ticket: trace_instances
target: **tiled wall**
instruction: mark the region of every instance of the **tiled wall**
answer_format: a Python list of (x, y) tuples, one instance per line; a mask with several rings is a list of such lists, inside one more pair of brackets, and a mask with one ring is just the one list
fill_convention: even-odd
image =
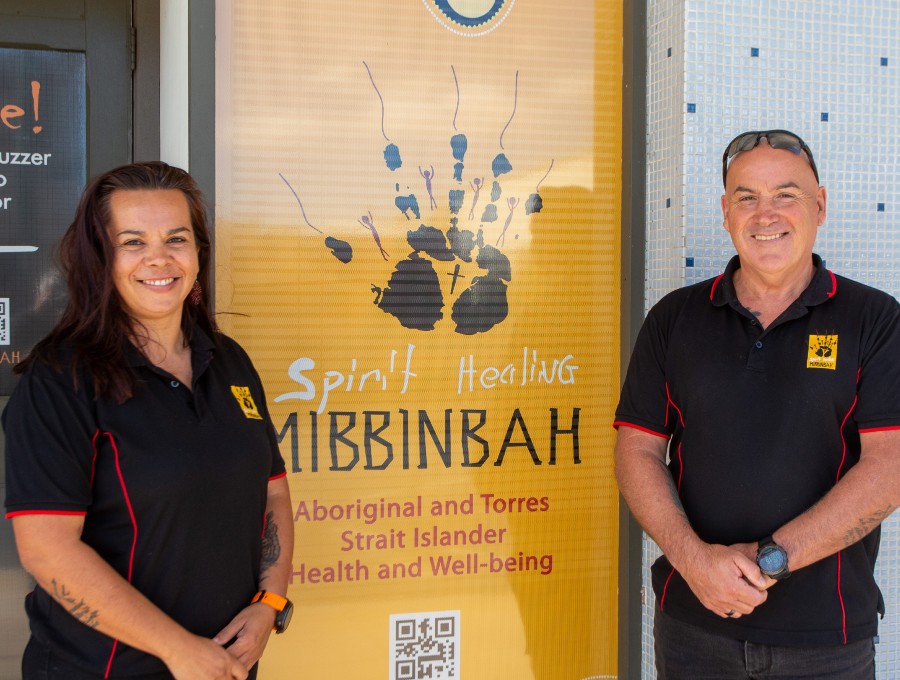
[[(784, 128), (797, 132), (812, 148), (828, 198), (828, 218), (819, 233), (816, 249), (830, 269), (900, 297), (900, 49), (900, 2), (868, 0), (741, 0), (648, 0), (648, 82), (646, 309), (671, 289), (718, 275), (735, 250), (721, 224), (721, 154), (728, 141), (744, 130)], [(881, 625), (877, 655), (878, 679), (900, 677), (900, 516), (886, 522), (876, 573), (889, 610)], [(653, 600), (648, 568), (658, 554), (658, 547), (645, 538), (643, 678), (654, 678), (652, 636)]]

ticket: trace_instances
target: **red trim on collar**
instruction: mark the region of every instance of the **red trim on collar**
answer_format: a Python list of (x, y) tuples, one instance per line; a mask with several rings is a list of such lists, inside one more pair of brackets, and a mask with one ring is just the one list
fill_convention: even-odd
[(716, 277), (712, 285), (709, 298), (712, 302), (717, 287), (724, 275), (724, 271), (723, 273)]
[(832, 286), (831, 290), (827, 294), (828, 299), (832, 297), (836, 294), (837, 286), (837, 282), (835, 274), (829, 270), (826, 270), (830, 277), (832, 282)]

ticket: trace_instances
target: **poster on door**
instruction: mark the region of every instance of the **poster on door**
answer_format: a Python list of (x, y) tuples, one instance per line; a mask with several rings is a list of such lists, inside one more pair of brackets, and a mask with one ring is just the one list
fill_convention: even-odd
[(86, 177), (86, 90), (85, 59), (82, 53), (0, 48), (0, 396), (10, 395), (15, 381), (12, 369), (52, 327), (65, 306), (65, 285), (55, 265), (54, 248), (72, 220)]
[(616, 674), (618, 497), (612, 473), (612, 416), (619, 386), (619, 250), (621, 175), (621, 2), (476, 2), (266, 3), (233, 0), (217, 5), (217, 101), (216, 299), (223, 328), (246, 347), (263, 378), (292, 491), (296, 540), (290, 596), (297, 606), (290, 631), (271, 640), (259, 676), (265, 680), (295, 678), (610, 678)]

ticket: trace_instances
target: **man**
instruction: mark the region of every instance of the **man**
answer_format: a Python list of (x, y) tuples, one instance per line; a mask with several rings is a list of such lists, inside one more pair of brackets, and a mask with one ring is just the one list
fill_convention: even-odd
[(900, 501), (900, 307), (891, 296), (829, 272), (812, 247), (826, 216), (826, 197), (809, 147), (792, 132), (746, 132), (728, 144), (723, 159), (723, 221), (738, 253), (719, 277), (669, 293), (650, 311), (638, 337), (617, 411), (616, 473), (621, 492), (639, 523), (665, 553), (651, 568), (657, 603), (654, 631), (659, 679), (802, 678), (873, 679), (877, 617), (885, 608), (873, 575), (882, 522)]

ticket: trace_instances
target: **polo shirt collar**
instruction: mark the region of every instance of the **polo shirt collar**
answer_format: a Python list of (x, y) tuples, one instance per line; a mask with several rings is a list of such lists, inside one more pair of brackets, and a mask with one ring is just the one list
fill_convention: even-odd
[[(834, 274), (825, 268), (821, 257), (813, 252), (812, 257), (815, 269), (813, 278), (808, 286), (791, 306), (799, 304), (804, 307), (812, 307), (825, 302), (837, 293), (837, 280)], [(719, 307), (726, 305), (734, 306), (739, 304), (733, 281), (734, 273), (741, 267), (739, 257), (735, 254), (729, 262), (724, 272), (713, 281), (710, 299), (713, 305)]]
[[(215, 348), (215, 344), (212, 339), (207, 335), (203, 329), (195, 325), (191, 335), (190, 345), (192, 352), (192, 365), (196, 374), (198, 368), (205, 368), (211, 359)], [(129, 366), (134, 367), (148, 366), (150, 365), (146, 357), (133, 343), (129, 343), (126, 353), (126, 359)]]

